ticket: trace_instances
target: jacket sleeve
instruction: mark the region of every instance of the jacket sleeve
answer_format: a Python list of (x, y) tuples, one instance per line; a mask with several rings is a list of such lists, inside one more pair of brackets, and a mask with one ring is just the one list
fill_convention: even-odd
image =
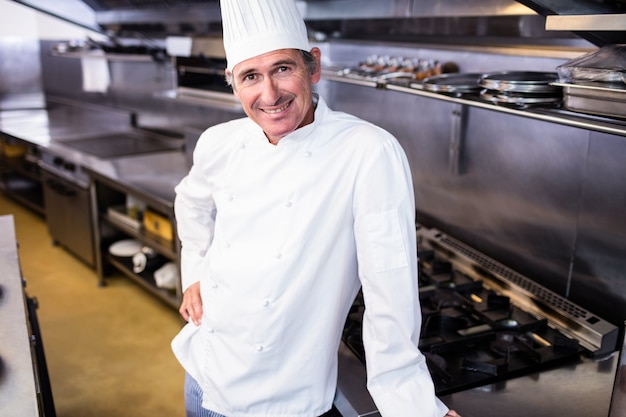
[(363, 340), (365, 349), (369, 391), (383, 417), (411, 416), (416, 417), (443, 417), (449, 410), (436, 396), (424, 355), (418, 349), (421, 321), (417, 275), (417, 258), (415, 228), (415, 202), (410, 170), (403, 150), (394, 138), (390, 137), (379, 151), (372, 152), (365, 161), (355, 188), (354, 212), (358, 263), (365, 304), (363, 324)]
[(209, 139), (206, 131), (198, 141), (193, 156), (194, 162), (189, 172), (175, 188), (176, 195), (174, 206), (178, 237), (181, 242), (181, 276), (183, 293), (191, 285), (200, 280), (203, 260), (211, 244), (214, 234), (216, 208), (213, 196), (215, 184), (211, 174), (211, 152), (207, 145)]

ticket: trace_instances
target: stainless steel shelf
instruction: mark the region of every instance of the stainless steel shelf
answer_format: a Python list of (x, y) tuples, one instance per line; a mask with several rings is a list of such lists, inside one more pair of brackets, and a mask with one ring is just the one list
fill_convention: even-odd
[(108, 53), (101, 55), (95, 55), (91, 53), (87, 52), (67, 52), (61, 53), (52, 51), (51, 54), (52, 56), (75, 59), (81, 59), (85, 58), (94, 59), (105, 59), (109, 61), (134, 62), (154, 62), (154, 58), (150, 55), (146, 54), (124, 54)]
[(142, 228), (140, 229), (135, 229), (123, 223), (107, 214), (102, 214), (103, 218), (110, 224), (124, 233), (143, 242), (148, 246), (158, 251), (159, 253), (173, 261), (177, 261), (177, 254), (174, 248), (173, 249), (174, 242), (166, 240), (147, 231)]
[[(483, 100), (478, 96), (474, 95), (454, 96), (422, 90), (417, 82), (410, 87), (388, 84), (374, 83), (376, 88), (401, 92), (459, 104), (468, 106), (481, 108), (508, 114), (556, 123), (564, 125), (626, 137), (626, 120), (619, 119), (574, 112), (552, 107), (531, 106), (523, 108), (513, 106), (497, 105)], [(325, 76), (325, 80), (354, 84), (353, 80), (345, 80), (340, 77), (331, 77)]]
[(109, 263), (126, 276), (163, 301), (176, 310), (180, 304), (180, 300), (174, 292), (161, 288), (157, 287), (154, 280), (149, 273), (136, 274), (131, 270), (131, 266), (124, 263), (112, 256), (107, 257)]

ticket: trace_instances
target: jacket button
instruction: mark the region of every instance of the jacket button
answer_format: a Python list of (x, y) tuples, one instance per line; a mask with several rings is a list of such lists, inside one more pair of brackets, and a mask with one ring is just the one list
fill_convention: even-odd
[(255, 346), (255, 350), (258, 352), (259, 352), (263, 351), (264, 347), (262, 346), (264, 345), (258, 344)]

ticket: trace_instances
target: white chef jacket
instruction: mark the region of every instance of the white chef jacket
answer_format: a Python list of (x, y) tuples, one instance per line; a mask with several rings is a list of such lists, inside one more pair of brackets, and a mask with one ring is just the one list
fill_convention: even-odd
[(369, 390), (383, 417), (442, 417), (448, 410), (437, 398), (424, 358), (417, 348), (421, 318), (418, 296), (413, 187), (405, 154), (394, 137), (382, 129), (350, 115), (330, 110), (320, 97), (314, 122), (282, 138), (277, 146), (270, 144), (259, 126), (247, 118), (227, 122), (207, 129), (200, 137), (194, 152), (194, 165), (176, 188), (175, 209), (179, 236), (182, 243), (182, 274), (183, 290), (200, 279), (204, 313), (200, 327), (188, 323), (172, 342), (173, 351), (187, 372), (196, 379), (203, 389), (203, 407), (230, 417), (315, 417), (330, 409), (336, 388), (337, 350), (346, 315), (361, 284), (366, 305), (363, 324)]

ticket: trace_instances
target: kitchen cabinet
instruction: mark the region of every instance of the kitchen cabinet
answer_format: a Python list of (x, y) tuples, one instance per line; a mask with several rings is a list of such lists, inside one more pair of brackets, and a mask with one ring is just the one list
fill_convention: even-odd
[[(91, 179), (92, 214), (96, 252), (96, 270), (100, 286), (106, 284), (106, 276), (113, 270), (117, 270), (172, 307), (178, 308), (183, 296), (178, 272), (173, 288), (160, 286), (155, 279), (155, 272), (168, 263), (176, 264), (175, 270), (180, 272), (180, 243), (176, 237), (173, 202), (152, 194), (147, 190), (129, 183), (122, 182), (103, 174), (87, 169)], [(139, 241), (144, 249), (149, 248), (152, 256), (143, 272), (135, 272), (132, 256), (115, 256), (108, 251), (112, 244), (129, 239)], [(130, 202), (139, 202), (138, 218), (133, 218), (128, 210)]]
[(55, 245), (60, 245), (91, 267), (94, 265), (94, 256), (92, 226), (90, 216), (90, 201), (88, 189), (77, 183), (71, 182), (52, 171), (42, 168), (43, 191), (46, 221), (50, 237)]

